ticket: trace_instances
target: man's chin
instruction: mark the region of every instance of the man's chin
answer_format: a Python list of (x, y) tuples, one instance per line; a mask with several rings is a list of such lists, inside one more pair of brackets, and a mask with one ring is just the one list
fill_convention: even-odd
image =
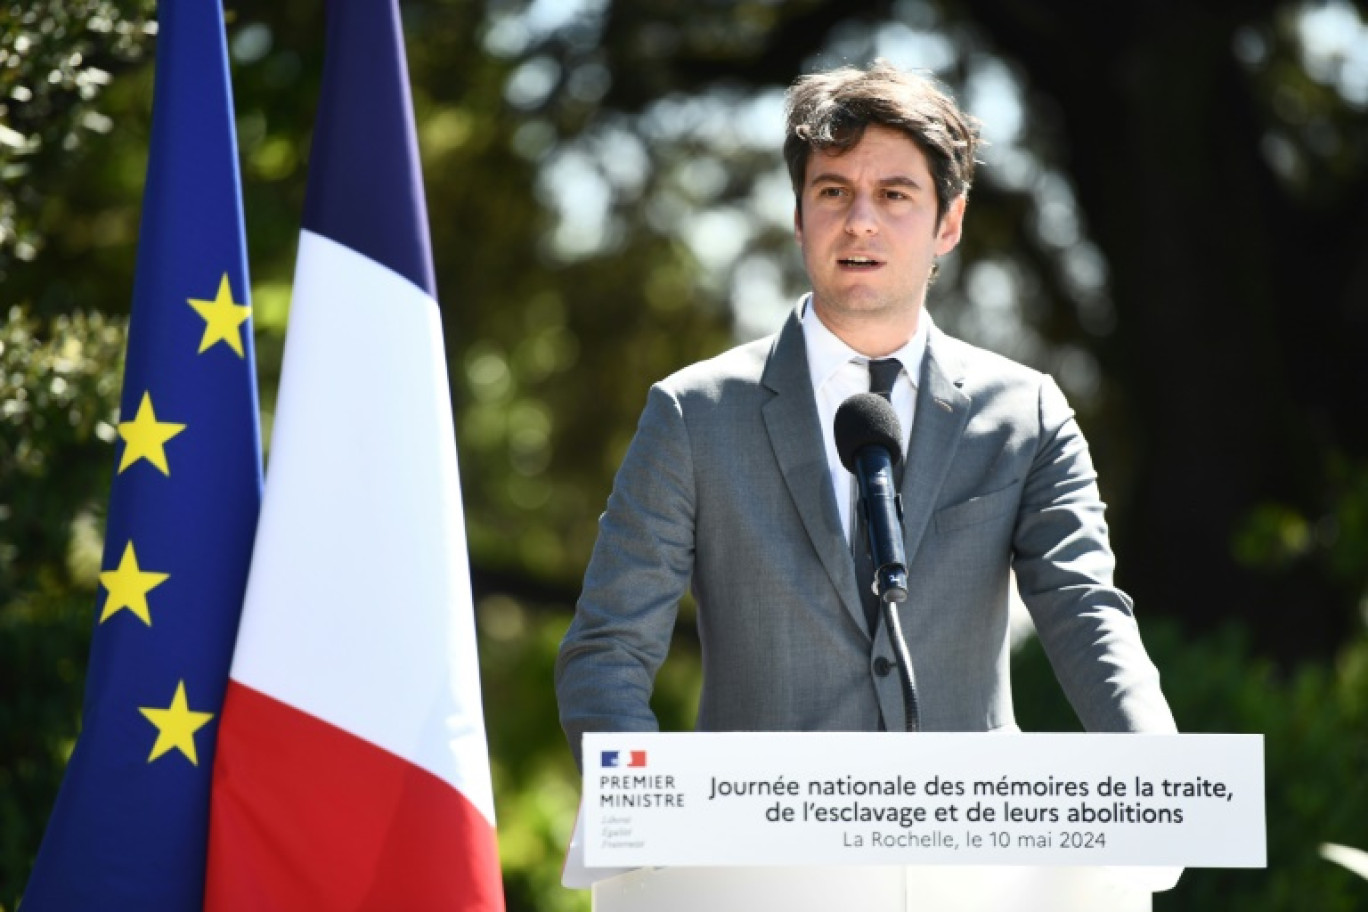
[(917, 309), (918, 305), (913, 297), (894, 297), (887, 294), (863, 289), (854, 289), (831, 295), (814, 294), (818, 313), (827, 312), (850, 319), (869, 319), (902, 317)]

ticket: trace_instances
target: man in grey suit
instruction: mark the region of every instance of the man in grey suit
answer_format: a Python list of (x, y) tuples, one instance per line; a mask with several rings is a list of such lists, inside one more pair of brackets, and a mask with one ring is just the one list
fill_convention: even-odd
[(1011, 570), (1062, 687), (1088, 730), (1171, 732), (1175, 725), (1136, 626), (1130, 598), (1112, 584), (1114, 562), (1089, 451), (1063, 395), (1050, 377), (944, 335), (929, 319), (924, 302), (937, 259), (959, 243), (978, 139), (976, 123), (932, 82), (879, 62), (867, 70), (845, 68), (798, 80), (789, 91), (785, 152), (796, 196), (795, 229), (812, 289), (777, 334), (691, 366), (652, 387), (633, 442), (616, 477), (573, 621), (562, 644), (555, 675), (561, 720), (577, 758), (584, 731), (653, 731), (659, 727), (649, 705), (655, 674), (668, 652), (679, 599), (692, 584), (703, 659), (700, 730), (877, 730), (902, 727), (905, 707), (888, 627), (865, 612), (854, 556), (852, 477), (837, 459), (831, 419), (845, 397), (870, 389), (870, 362), (897, 358), (890, 400), (906, 436), (902, 494), (909, 594), (897, 609), (909, 652), (919, 731), (1015, 731), (1009, 677), (1008, 588)]

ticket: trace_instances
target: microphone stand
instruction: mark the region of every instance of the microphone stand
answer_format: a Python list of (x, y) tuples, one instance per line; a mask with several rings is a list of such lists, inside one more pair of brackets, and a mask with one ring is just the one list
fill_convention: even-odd
[[(919, 708), (915, 691), (911, 658), (896, 606), (908, 597), (908, 575), (902, 563), (890, 562), (876, 568), (872, 585), (880, 603), (880, 608), (895, 655), (904, 702), (905, 731), (916, 732), (920, 730)], [(873, 493), (864, 487), (862, 480), (861, 497), (870, 539), (871, 555), (880, 553), (875, 541), (876, 535), (875, 522), (886, 521), (892, 518), (885, 514), (882, 520), (876, 519), (874, 511), (868, 508), (868, 499)], [(882, 527), (882, 534), (888, 538), (896, 537), (899, 542), (904, 534), (904, 520), (900, 495), (894, 495), (896, 527)]]
[[(916, 732), (920, 730), (919, 709), (912, 677), (912, 665), (909, 651), (903, 634), (896, 605), (905, 598), (905, 590), (890, 589), (879, 593), (882, 613), (894, 651), (904, 699), (905, 715), (905, 732)], [(883, 582), (881, 578), (877, 589), (884, 590)]]

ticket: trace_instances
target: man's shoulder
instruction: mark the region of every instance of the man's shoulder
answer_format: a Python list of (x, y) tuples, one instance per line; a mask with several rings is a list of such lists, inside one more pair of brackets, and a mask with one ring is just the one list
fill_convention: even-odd
[(677, 397), (694, 397), (717, 398), (726, 394), (759, 387), (767, 363), (775, 344), (776, 335), (770, 335), (734, 347), (719, 354), (684, 367), (660, 381), (660, 386)]
[(936, 331), (932, 337), (928, 351), (952, 381), (962, 382), (967, 389), (1037, 388), (1048, 379), (1048, 374), (1000, 353), (978, 346), (949, 335), (942, 331)]

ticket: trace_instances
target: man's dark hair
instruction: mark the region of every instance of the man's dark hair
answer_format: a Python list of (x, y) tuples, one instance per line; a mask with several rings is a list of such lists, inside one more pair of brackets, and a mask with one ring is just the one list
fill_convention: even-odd
[(955, 196), (968, 193), (973, 177), (976, 150), (979, 144), (979, 121), (959, 109), (954, 100), (932, 78), (900, 70), (883, 60), (876, 60), (866, 71), (851, 66), (798, 78), (786, 95), (787, 122), (784, 154), (795, 194), (800, 204), (807, 163), (813, 149), (840, 154), (857, 145), (869, 125), (892, 128), (911, 138), (924, 154), (936, 188), (938, 222)]

